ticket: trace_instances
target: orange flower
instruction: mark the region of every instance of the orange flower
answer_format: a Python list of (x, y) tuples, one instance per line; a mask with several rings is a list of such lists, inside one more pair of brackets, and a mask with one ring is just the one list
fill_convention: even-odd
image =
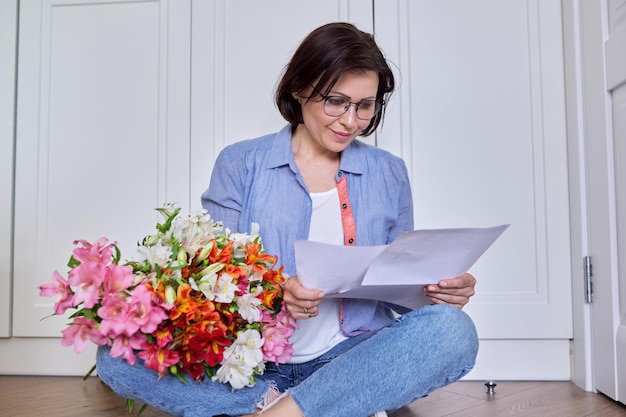
[(267, 267), (270, 267), (275, 264), (277, 260), (277, 256), (261, 253), (262, 247), (259, 243), (255, 242), (247, 245), (246, 249), (247, 251), (246, 263), (251, 266), (253, 270), (261, 274), (265, 274), (267, 270)]
[(213, 250), (209, 256), (210, 262), (218, 262), (226, 264), (229, 264), (231, 261), (233, 253), (233, 249), (234, 243), (230, 240), (224, 247), (221, 251), (217, 252), (217, 245), (215, 245), (215, 250)]
[(193, 300), (191, 299), (190, 294), (192, 290), (189, 284), (184, 283), (180, 285), (177, 290), (177, 294), (176, 299), (175, 306), (170, 313), (170, 319), (174, 321), (178, 319), (181, 315), (185, 314), (186, 315), (195, 311), (196, 306)]
[(223, 271), (228, 274), (230, 275), (236, 280), (247, 275), (246, 270), (243, 266), (239, 266), (231, 264), (227, 264), (224, 269)]
[(263, 277), (263, 280), (276, 286), (278, 286), (283, 283), (285, 282), (284, 276), (282, 274), (283, 268), (285, 267), (281, 266), (276, 270), (270, 270), (265, 273)]
[(267, 290), (262, 293), (260, 298), (264, 306), (271, 310), (276, 310), (279, 300), (282, 295), (282, 291), (279, 286), (279, 288), (274, 288)]

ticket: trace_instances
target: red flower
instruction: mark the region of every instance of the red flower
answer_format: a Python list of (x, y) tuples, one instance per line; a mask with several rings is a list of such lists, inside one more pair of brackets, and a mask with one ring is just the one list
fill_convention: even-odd
[(147, 368), (155, 370), (160, 376), (164, 376), (169, 367), (178, 363), (180, 358), (178, 352), (167, 349), (165, 349), (149, 343), (144, 343), (141, 348), (142, 348), (138, 355), (138, 356), (145, 361), (145, 365)]

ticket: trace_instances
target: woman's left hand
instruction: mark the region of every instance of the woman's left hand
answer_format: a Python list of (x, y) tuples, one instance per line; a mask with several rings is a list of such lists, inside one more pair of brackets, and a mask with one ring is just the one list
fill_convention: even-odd
[(463, 308), (469, 301), (470, 297), (475, 294), (474, 287), (476, 283), (476, 280), (471, 274), (467, 273), (463, 275), (455, 278), (441, 280), (438, 284), (432, 284), (426, 285), (423, 289), (424, 294), (435, 304), (448, 304), (453, 305), (459, 308)]

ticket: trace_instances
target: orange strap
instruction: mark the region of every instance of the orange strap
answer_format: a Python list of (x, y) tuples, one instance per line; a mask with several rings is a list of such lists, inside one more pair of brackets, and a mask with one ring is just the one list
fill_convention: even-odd
[(345, 176), (342, 176), (337, 183), (337, 188), (339, 196), (344, 236), (344, 245), (350, 246), (354, 246), (356, 242), (356, 229), (353, 214), (348, 196), (347, 182)]

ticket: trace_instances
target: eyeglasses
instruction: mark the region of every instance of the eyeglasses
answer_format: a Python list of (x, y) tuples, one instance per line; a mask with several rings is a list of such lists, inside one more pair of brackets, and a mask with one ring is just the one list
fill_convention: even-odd
[(351, 102), (344, 97), (340, 96), (331, 96), (323, 94), (316, 90), (317, 94), (323, 99), (324, 103), (323, 108), (326, 115), (333, 117), (339, 117), (347, 112), (351, 105), (355, 105), (356, 115), (359, 120), (370, 120), (376, 116), (381, 109), (383, 103), (376, 100), (363, 100), (357, 103)]

